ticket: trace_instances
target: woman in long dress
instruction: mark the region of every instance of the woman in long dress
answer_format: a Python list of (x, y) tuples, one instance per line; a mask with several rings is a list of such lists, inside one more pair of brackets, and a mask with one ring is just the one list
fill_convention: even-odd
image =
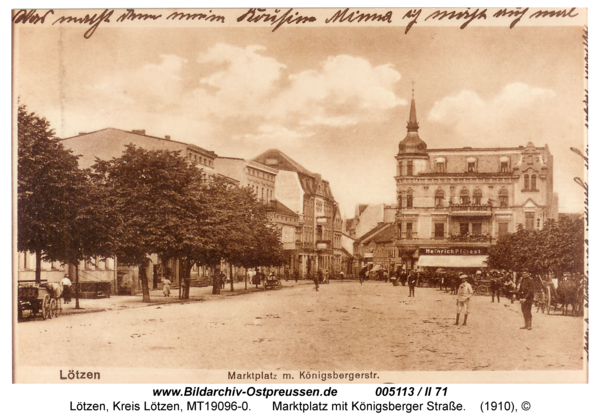
[(170, 287), (171, 281), (163, 277), (162, 281), (163, 285), (163, 295), (166, 297), (170, 297)]

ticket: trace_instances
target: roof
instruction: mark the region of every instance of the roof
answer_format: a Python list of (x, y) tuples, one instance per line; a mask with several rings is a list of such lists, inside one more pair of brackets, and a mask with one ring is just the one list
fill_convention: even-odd
[(301, 165), (279, 150), (277, 149), (270, 149), (250, 160), (276, 169), (296, 172), (304, 174), (314, 178), (317, 174), (313, 173)]
[(129, 131), (108, 127), (103, 129), (90, 132), (83, 132), (75, 136), (63, 138), (60, 140), (63, 141), (70, 140), (75, 138), (103, 132), (106, 131), (115, 131), (122, 135), (123, 134), (130, 136), (138, 136), (179, 144), (184, 145), (191, 149), (204, 154), (209, 155), (214, 158), (217, 158), (218, 156), (214, 151), (210, 151), (198, 146), (194, 144), (173, 140), (169, 138), (164, 137), (150, 136), (145, 134), (145, 130), (137, 130)]
[(297, 213), (290, 209), (278, 200), (272, 200), (267, 206), (267, 210), (275, 212), (275, 213), (293, 217), (300, 217)]
[(390, 223), (382, 230), (374, 236), (371, 240), (371, 242), (379, 243), (390, 242), (394, 240), (395, 238), (395, 232), (394, 225)]
[(379, 223), (378, 225), (363, 235), (354, 242), (363, 242), (368, 239), (371, 239), (381, 231), (385, 229), (390, 225), (394, 226), (390, 223)]

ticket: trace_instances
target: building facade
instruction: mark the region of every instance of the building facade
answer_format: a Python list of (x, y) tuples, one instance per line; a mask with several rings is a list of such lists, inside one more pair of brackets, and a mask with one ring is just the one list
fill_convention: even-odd
[(334, 211), (335, 201), (328, 182), (322, 179), (321, 175), (311, 172), (277, 149), (270, 149), (251, 160), (278, 170), (275, 186), (275, 199), (299, 215), (299, 221), (301, 233), (301, 239), (295, 250), (295, 260), (292, 270), (298, 269), (301, 276), (308, 277), (315, 275), (318, 269), (327, 270), (331, 273), (333, 269), (333, 254)]
[(217, 157), (214, 161), (214, 168), (217, 173), (238, 180), (241, 187), (248, 187), (252, 189), (259, 200), (266, 204), (275, 199), (275, 182), (278, 170), (253, 161), (239, 158), (223, 157)]
[(413, 96), (406, 136), (399, 144), (399, 150), (396, 156), (396, 184), (397, 202), (395, 243), (399, 251), (395, 263), (409, 269), (419, 267), (448, 267), (473, 268), (484, 267), (488, 247), (504, 234), (515, 232), (519, 223), (528, 229), (541, 229), (546, 221), (558, 217), (558, 198), (553, 189), (553, 158), (548, 147), (537, 147), (529, 141), (526, 146), (511, 147), (475, 148), (471, 147), (432, 149), (419, 137), (415, 101)]

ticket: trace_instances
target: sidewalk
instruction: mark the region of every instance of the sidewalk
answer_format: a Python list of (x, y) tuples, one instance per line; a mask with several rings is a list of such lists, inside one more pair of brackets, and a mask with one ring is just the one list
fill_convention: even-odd
[[(225, 289), (221, 289), (221, 295), (212, 295), (212, 286), (204, 287), (190, 287), (190, 298), (186, 300), (181, 300), (178, 298), (179, 290), (176, 288), (171, 288), (171, 297), (163, 297), (162, 289), (158, 290), (151, 290), (150, 295), (151, 303), (146, 303), (142, 302), (142, 294), (140, 293), (133, 296), (125, 296), (113, 295), (109, 298), (93, 299), (79, 299), (79, 303), (80, 309), (75, 309), (75, 298), (72, 297), (71, 302), (67, 304), (62, 303), (62, 313), (58, 316), (97, 312), (130, 309), (151, 306), (174, 304), (180, 304), (186, 302), (197, 302), (221, 299), (250, 293), (263, 292), (266, 290), (261, 286), (257, 287), (249, 282), (248, 287), (245, 291), (243, 282), (236, 282), (234, 285), (234, 292), (230, 291), (230, 284), (226, 284)], [(297, 283), (293, 280), (281, 280), (282, 288), (289, 288), (299, 286), (314, 285), (313, 281), (307, 280), (299, 280)]]

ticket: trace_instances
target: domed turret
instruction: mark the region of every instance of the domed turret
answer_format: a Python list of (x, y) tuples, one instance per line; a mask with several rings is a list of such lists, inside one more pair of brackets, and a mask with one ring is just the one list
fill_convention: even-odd
[(418, 132), (419, 126), (417, 121), (415, 101), (414, 98), (414, 90), (413, 90), (409, 120), (407, 126), (407, 135), (399, 144), (399, 154), (424, 154), (427, 148), (427, 144), (419, 138)]

